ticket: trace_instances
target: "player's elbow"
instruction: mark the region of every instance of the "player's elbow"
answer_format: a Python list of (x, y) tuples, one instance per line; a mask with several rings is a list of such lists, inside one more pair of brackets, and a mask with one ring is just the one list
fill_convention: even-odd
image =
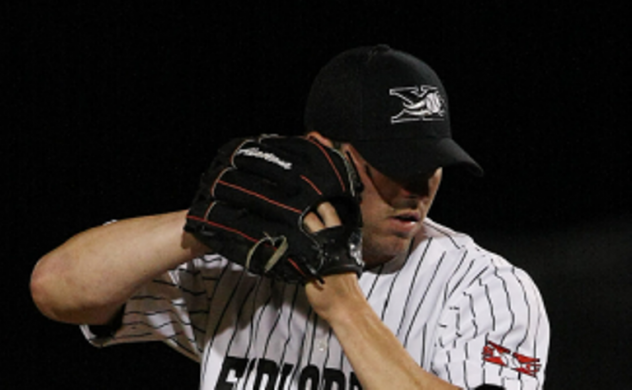
[(30, 290), (31, 296), (35, 305), (43, 315), (55, 321), (75, 323), (72, 307), (76, 305), (77, 297), (81, 295), (75, 291), (73, 292), (69, 285), (67, 273), (63, 265), (65, 261), (59, 253), (52, 252), (41, 258), (36, 265), (31, 275), (30, 284)]
[(58, 315), (60, 303), (55, 299), (59, 295), (58, 291), (61, 280), (59, 273), (54, 271), (52, 264), (56, 262), (52, 257), (52, 255), (48, 254), (38, 261), (32, 272), (30, 282), (30, 288), (31, 296), (35, 305), (43, 315), (51, 319), (61, 321)]
[(58, 249), (41, 258), (35, 266), (30, 278), (30, 291), (34, 304), (43, 315), (56, 321), (74, 324), (91, 324), (95, 325), (107, 323), (119, 309), (121, 305), (115, 302), (111, 302), (109, 295), (97, 288), (98, 284), (75, 265), (79, 262), (75, 255), (62, 249)]

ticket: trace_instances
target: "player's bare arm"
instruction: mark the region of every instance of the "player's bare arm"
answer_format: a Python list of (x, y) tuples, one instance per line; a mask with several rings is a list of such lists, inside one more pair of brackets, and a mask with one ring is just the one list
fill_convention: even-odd
[[(321, 318), (325, 319), (332, 327), (364, 389), (382, 389), (386, 388), (407, 389), (457, 389), (457, 388), (422, 369), (412, 358), (393, 334), (382, 322), (366, 300), (359, 286), (357, 276), (352, 273), (327, 276), (324, 284), (314, 281), (306, 285), (306, 293), (311, 305)], [(311, 231), (317, 231), (327, 227), (335, 226), (340, 223), (334, 208), (325, 203), (318, 207), (318, 218), (313, 212), (305, 218), (305, 224)]]
[(106, 324), (140, 285), (171, 268), (203, 253), (205, 247), (182, 229), (185, 221), (186, 211), (159, 215), (124, 220), (91, 229), (75, 236), (40, 259), (33, 271), (31, 281), (31, 292), (35, 303), (42, 313), (54, 320), (71, 323)]

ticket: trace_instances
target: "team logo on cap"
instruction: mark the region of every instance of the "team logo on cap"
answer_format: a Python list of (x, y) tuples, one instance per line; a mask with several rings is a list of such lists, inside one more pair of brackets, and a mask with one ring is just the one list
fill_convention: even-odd
[(396, 115), (391, 117), (391, 124), (413, 121), (422, 121), (445, 120), (445, 102), (437, 87), (426, 85), (421, 86), (392, 88), (388, 91), (391, 96), (396, 96), (401, 99), (402, 105), (402, 110)]

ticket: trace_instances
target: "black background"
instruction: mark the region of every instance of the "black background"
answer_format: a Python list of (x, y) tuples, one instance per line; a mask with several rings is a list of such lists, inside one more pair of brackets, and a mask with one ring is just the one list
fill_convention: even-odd
[(128, 389), (196, 389), (198, 366), (161, 345), (122, 346), (98, 351), (85, 342), (76, 327), (51, 322), (38, 314), (29, 297), (29, 275), (38, 258), (77, 232), (113, 218), (122, 218), (187, 208), (199, 178), (220, 144), (235, 136), (267, 132), (302, 133), (302, 107), (311, 81), (321, 65), (338, 52), (358, 45), (386, 43), (424, 59), (439, 73), (449, 94), (454, 136), (487, 170), (484, 179), (473, 179), (456, 170), (448, 170), (430, 217), (473, 236), (478, 242), (527, 270), (541, 288), (551, 321), (552, 335), (547, 389), (625, 387), (632, 379), (629, 369), (632, 237), (630, 125), (630, 13), (625, 2), (609, 2), (606, 7), (593, 2), (537, 7), (529, 2), (462, 2), (333, 4), (326, 7), (298, 0), (292, 5), (221, 3), (134, 2), (112, 1), (95, 4), (24, 1), (4, 3), (2, 30), (2, 138), (4, 210), (3, 356), (1, 388)]

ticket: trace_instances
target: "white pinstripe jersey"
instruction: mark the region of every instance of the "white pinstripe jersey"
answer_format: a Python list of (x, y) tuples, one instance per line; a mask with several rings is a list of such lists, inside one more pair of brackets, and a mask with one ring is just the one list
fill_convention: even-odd
[[(426, 236), (404, 260), (394, 261), (362, 274), (360, 284), (371, 306), (401, 342), (409, 353), (424, 369), (462, 388), (474, 388), (484, 383), (503, 386), (507, 389), (538, 389), (542, 387), (549, 343), (549, 324), (539, 292), (529, 276), (500, 257), (479, 247), (468, 237), (426, 219), (424, 225)], [(86, 337), (97, 346), (128, 342), (160, 340), (201, 364), (201, 389), (361, 389), (360, 385), (331, 328), (311, 310), (301, 286), (290, 285), (251, 275), (218, 255), (209, 255), (186, 263), (148, 284), (127, 302), (122, 325), (113, 337), (99, 338), (83, 327)]]

